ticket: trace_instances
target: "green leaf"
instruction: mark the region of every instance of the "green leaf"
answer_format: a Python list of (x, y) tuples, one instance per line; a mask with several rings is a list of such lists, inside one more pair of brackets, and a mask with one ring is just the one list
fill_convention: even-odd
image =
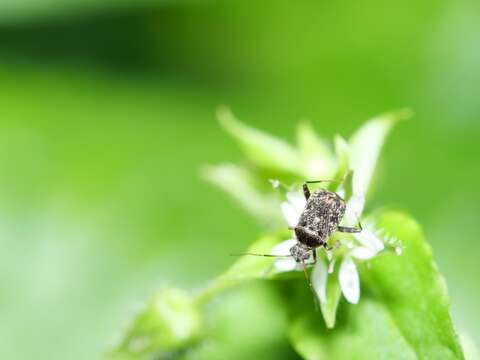
[[(209, 300), (214, 296), (228, 288), (244, 281), (255, 279), (269, 278), (273, 273), (273, 263), (274, 259), (268, 257), (245, 255), (239, 254), (241, 257), (226, 271), (214, 280), (210, 285), (197, 295), (197, 303), (202, 304)], [(254, 243), (249, 248), (245, 253), (256, 254), (270, 254), (273, 247), (281, 241), (283, 232), (275, 234), (264, 236)], [(231, 254), (235, 256), (237, 254)]]
[(195, 340), (201, 327), (201, 316), (190, 295), (177, 289), (166, 289), (155, 294), (150, 300), (146, 306), (137, 316), (117, 347), (109, 354), (109, 358), (115, 359), (142, 358), (155, 354), (159, 356), (169, 354), (190, 344)]
[(381, 359), (417, 359), (415, 351), (410, 346), (397, 327), (387, 310), (379, 303), (370, 300), (362, 301), (349, 312), (348, 321), (333, 330), (327, 330), (321, 327), (319, 320), (314, 313), (302, 315), (293, 322), (289, 334), (296, 350), (305, 360), (325, 360), (346, 359), (350, 360)]
[[(244, 255), (233, 264), (220, 278), (225, 279), (231, 279), (240, 280), (265, 277), (272, 266), (274, 259), (266, 257), (258, 256)], [(268, 235), (263, 237), (250, 246), (246, 253), (261, 254), (270, 254), (273, 247), (281, 241), (281, 239), (278, 234), (274, 235)]]
[(328, 274), (327, 282), (326, 295), (326, 303), (320, 302), (320, 308), (327, 328), (334, 328), (336, 322), (336, 318), (337, 308), (341, 298), (341, 290), (338, 279), (338, 270), (333, 271), (335, 272)]
[(365, 123), (351, 138), (349, 142), (350, 146), (349, 153), (350, 167), (354, 172), (354, 194), (363, 194), (367, 193), (369, 186), (381, 149), (386, 138), (395, 123), (400, 120), (409, 118), (412, 115), (410, 110), (405, 109), (400, 111), (387, 113), (374, 118)]
[(353, 171), (348, 171), (345, 176), (345, 179), (343, 183), (344, 194), (344, 198), (347, 202), (352, 197), (353, 193), (353, 183), (354, 175)]
[(284, 299), (271, 282), (257, 281), (252, 281), (244, 286), (237, 286), (226, 291), (212, 301), (203, 306), (205, 323), (202, 333), (202, 340), (190, 347), (184, 352), (184, 356), (171, 357), (176, 360), (228, 360), (232, 359), (239, 360), (244, 359), (281, 360), (294, 359), (298, 358), (291, 347), (286, 336), (288, 325), (287, 310), (284, 305)]
[(382, 254), (371, 261), (369, 265), (359, 266), (362, 285), (362, 295), (358, 305), (351, 305), (344, 302), (340, 302), (336, 328), (328, 331), (313, 312), (300, 311), (293, 321), (289, 332), (293, 346), (306, 359), (464, 359), (463, 354), (453, 327), (449, 311), (450, 306), (444, 281), (432, 259), (431, 249), (425, 241), (419, 226), (414, 220), (401, 213), (389, 212), (378, 217), (378, 226), (402, 241), (405, 247), (402, 255), (398, 256), (392, 252)]
[(327, 142), (319, 137), (310, 124), (311, 123), (303, 122), (297, 126), (297, 140), (301, 158), (301, 164), (303, 171), (303, 176), (307, 179), (329, 179), (334, 175), (335, 167), (334, 156)]
[(59, 19), (64, 19), (61, 21), (69, 21), (75, 14), (82, 13), (104, 13), (112, 11), (125, 10), (135, 11), (137, 9), (154, 4), (159, 6), (163, 3), (170, 4), (170, 2), (159, 0), (105, 0), (101, 1), (95, 0), (52, 0), (46, 1), (26, 0), (14, 1), (7, 0), (0, 2), (0, 23), (3, 24), (34, 23), (40, 20), (45, 21), (59, 21)]
[(343, 178), (349, 169), (349, 146), (346, 140), (341, 136), (337, 134), (334, 139), (335, 153), (337, 160), (337, 171), (336, 178)]
[(258, 189), (261, 187), (256, 178), (246, 169), (240, 166), (232, 164), (224, 164), (224, 165), (204, 167), (202, 173), (203, 177), (212, 183), (218, 186), (233, 197), (236, 200), (250, 213), (258, 219), (268, 223), (273, 223), (281, 224), (283, 220), (281, 215), (279, 203), (272, 194), (267, 194)]
[(221, 107), (217, 113), (221, 126), (234, 138), (235, 138), (251, 161), (258, 166), (264, 169), (273, 170), (291, 173), (297, 173), (299, 169), (300, 158), (296, 149), (286, 142), (245, 124), (236, 119), (228, 108)]

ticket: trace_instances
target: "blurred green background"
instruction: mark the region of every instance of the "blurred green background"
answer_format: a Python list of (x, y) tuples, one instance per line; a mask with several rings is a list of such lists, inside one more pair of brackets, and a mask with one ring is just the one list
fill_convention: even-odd
[[(308, 118), (324, 136), (348, 135), (366, 119), (383, 111), (408, 106), (416, 110), (416, 118), (397, 127), (386, 145), (369, 207), (392, 205), (408, 211), (421, 222), (450, 288), (456, 325), (480, 343), (480, 281), (478, 221), (480, 210), (480, 91), (480, 2), (471, 0), (383, 1), (195, 1), (8, 0), (0, 2), (0, 359), (95, 359), (120, 333), (135, 310), (155, 289), (168, 284), (197, 288), (233, 262), (230, 252), (242, 250), (262, 232), (261, 226), (221, 192), (199, 178), (201, 164), (240, 160), (242, 154), (220, 129), (213, 115), (218, 104), (228, 104), (243, 121), (292, 141), (296, 121)], [(251, 310), (268, 308), (259, 297), (247, 303)]]

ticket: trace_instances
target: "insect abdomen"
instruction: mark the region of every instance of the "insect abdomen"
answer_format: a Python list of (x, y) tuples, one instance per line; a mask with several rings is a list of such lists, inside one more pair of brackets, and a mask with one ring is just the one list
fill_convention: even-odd
[(299, 226), (308, 228), (314, 231), (322, 238), (326, 240), (330, 234), (336, 230), (343, 217), (345, 210), (345, 202), (336, 194), (323, 189), (319, 189), (312, 193), (299, 220)]

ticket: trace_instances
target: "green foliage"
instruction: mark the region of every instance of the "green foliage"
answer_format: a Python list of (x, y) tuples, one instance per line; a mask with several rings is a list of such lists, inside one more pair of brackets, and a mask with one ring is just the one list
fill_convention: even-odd
[(378, 220), (380, 226), (403, 242), (404, 250), (401, 256), (390, 254), (372, 260), (371, 269), (363, 269), (362, 273), (374, 297), (380, 301), (389, 311), (399, 329), (407, 341), (415, 350), (419, 358), (461, 358), (462, 354), (453, 327), (449, 312), (450, 305), (445, 282), (433, 260), (431, 249), (424, 239), (418, 224), (407, 216), (400, 213), (385, 213)]
[[(198, 287), (237, 259), (227, 254), (242, 251), (259, 235), (259, 225), (247, 216), (214, 187), (195, 176), (200, 163), (230, 161), (239, 154), (212, 119), (212, 110), (220, 101), (242, 110), (242, 120), (291, 140), (292, 120), (305, 116), (324, 137), (340, 132), (347, 138), (367, 115), (398, 104), (409, 104), (418, 110), (418, 120), (399, 125), (386, 151), (377, 183), (374, 178), (369, 204), (399, 204), (420, 219), (448, 284), (458, 329), (469, 330), (471, 342), (480, 342), (479, 281), (478, 253), (480, 249), (475, 223), (480, 209), (480, 167), (474, 166), (480, 154), (479, 53), (475, 40), (480, 30), (479, 1), (439, 1), (386, 3), (378, 0), (361, 7), (357, 1), (338, 2), (216, 1), (203, 3), (155, 0), (5, 0), (0, 5), (2, 55), (1, 84), (1, 191), (2, 299), (0, 337), (1, 359), (17, 359), (93, 359), (122, 329), (134, 306), (163, 283)], [(250, 295), (252, 307), (266, 297)], [(463, 346), (468, 359), (469, 343)]]
[[(231, 280), (261, 278), (268, 274), (268, 270), (271, 266), (271, 259), (246, 255), (242, 257), (231, 266), (219, 279), (227, 279)], [(274, 245), (279, 242), (280, 236), (270, 235), (272, 236), (265, 236), (250, 246), (247, 253), (268, 254)]]
[(314, 312), (301, 313), (291, 324), (290, 337), (296, 349), (306, 359), (462, 359), (463, 357), (449, 314), (449, 303), (443, 279), (433, 261), (430, 248), (425, 241), (418, 224), (406, 215), (396, 212), (389, 212), (380, 215), (378, 221), (389, 233), (402, 239), (406, 251), (400, 256), (390, 252), (376, 258), (361, 269), (362, 288), (364, 293), (358, 305), (350, 306), (342, 303), (338, 324), (333, 331), (322, 329)]
[(349, 148), (348, 155), (350, 168), (355, 174), (355, 178), (353, 188), (354, 192), (363, 194), (367, 193), (375, 167), (378, 158), (385, 139), (396, 122), (403, 119), (408, 119), (411, 115), (411, 111), (406, 110), (399, 111), (385, 114), (372, 119), (359, 129), (352, 137), (349, 142)]
[(197, 308), (189, 295), (177, 289), (166, 289), (155, 294), (148, 303), (145, 309), (143, 309), (135, 319), (129, 330), (116, 349), (109, 354), (112, 358), (128, 355), (140, 358), (149, 356), (153, 354), (162, 356), (170, 354), (179, 349), (183, 348), (187, 344), (192, 343), (193, 339), (197, 336), (201, 325), (201, 316)]
[(235, 118), (229, 109), (223, 107), (218, 110), (218, 116), (220, 123), (223, 127), (240, 145), (249, 159), (258, 167), (279, 172), (290, 172), (294, 173), (297, 171), (300, 158), (297, 150), (287, 143), (283, 141), (244, 124)]
[[(320, 302), (320, 308), (327, 328), (334, 328), (335, 326), (338, 306), (341, 299), (341, 290), (340, 285), (338, 279), (338, 270), (336, 270), (327, 278), (326, 295), (326, 302)], [(326, 269), (323, 269), (324, 275)], [(325, 267), (325, 265), (322, 266)]]
[(92, 13), (110, 11), (113, 9), (132, 9), (155, 5), (163, 5), (171, 3), (170, 1), (158, 0), (142, 0), (138, 1), (126, 0), (105, 0), (101, 1), (93, 0), (70, 0), (72, 1), (58, 0), (39, 1), (31, 0), (23, 0), (17, 1), (7, 0), (0, 3), (0, 23), (25, 22), (42, 20), (46, 19), (55, 20), (73, 17), (79, 13)]
[[(212, 358), (233, 346), (230, 338), (219, 336), (218, 331), (242, 313), (239, 306), (226, 318), (212, 316), (209, 309), (223, 305), (224, 295), (243, 284), (248, 287), (253, 281), (265, 281), (282, 296), (271, 301), (284, 321), (281, 326), (295, 351), (305, 359), (426, 359), (430, 358), (463, 359), (463, 354), (453, 327), (449, 312), (449, 303), (444, 282), (433, 260), (430, 248), (424, 239), (418, 224), (405, 214), (394, 212), (378, 212), (368, 218), (368, 223), (383, 231), (385, 251), (366, 261), (356, 260), (359, 271), (362, 295), (358, 304), (352, 305), (343, 300), (341, 284), (338, 279), (343, 267), (334, 264), (348, 255), (351, 247), (345, 246), (333, 250), (332, 270), (327, 270), (325, 254), (320, 254), (320, 261), (313, 270), (312, 282), (319, 299), (321, 312), (316, 312), (311, 293), (301, 272), (279, 273), (272, 258), (243, 255), (230, 268), (202, 290), (188, 295), (182, 293), (180, 306), (169, 312), (166, 321), (164, 315), (151, 318), (151, 305), (139, 315), (117, 350), (117, 354), (132, 355), (131, 347), (126, 345), (139, 337), (150, 336), (154, 341), (147, 351), (159, 355), (168, 353), (177, 358)], [(222, 165), (205, 169), (206, 178), (228, 192), (255, 216), (278, 223), (270, 207), (279, 209), (278, 189), (284, 180), (294, 176), (299, 183), (312, 172), (306, 164), (317, 164), (316, 174), (322, 178), (335, 173), (345, 180), (339, 185), (332, 185), (334, 190), (343, 191), (346, 201), (362, 195), (368, 190), (378, 157), (385, 138), (394, 124), (406, 115), (405, 111), (386, 114), (369, 121), (356, 132), (348, 143), (339, 136), (335, 137), (335, 152), (331, 151), (326, 142), (318, 137), (309, 125), (301, 124), (298, 129), (299, 149), (241, 123), (229, 111), (222, 109), (220, 116), (222, 124), (244, 149), (251, 163), (243, 165)], [(277, 231), (264, 236), (250, 246), (246, 253), (269, 254), (276, 245), (290, 236), (286, 231)], [(262, 186), (263, 171), (277, 174), (279, 179), (272, 182), (275, 189)], [(237, 337), (248, 336), (243, 331), (235, 327)], [(182, 327), (182, 331), (171, 331), (173, 325)], [(245, 357), (248, 350), (241, 347), (240, 354)], [(394, 252), (389, 245), (401, 243)], [(182, 337), (171, 337), (177, 333), (188, 334)], [(304, 165), (295, 167), (297, 161)], [(170, 296), (168, 292), (159, 297)], [(336, 241), (335, 235), (329, 243)], [(274, 322), (269, 318), (266, 324)], [(161, 336), (156, 334), (161, 328)]]
[(217, 360), (232, 359), (236, 360), (251, 359), (264, 359), (268, 360), (289, 359), (296, 359), (297, 357), (287, 338), (288, 330), (288, 316), (287, 309), (284, 305), (283, 299), (270, 283), (263, 281), (246, 281), (243, 285), (232, 287), (221, 293), (218, 293), (214, 300), (206, 302), (203, 307), (204, 319), (204, 326), (202, 330), (202, 339), (185, 350), (178, 358), (196, 360)]
[(310, 179), (315, 179), (321, 176), (332, 177), (336, 166), (334, 156), (327, 142), (318, 136), (312, 127), (309, 123), (304, 122), (299, 124), (297, 128), (297, 140), (298, 146), (301, 156), (300, 162), (295, 167), (300, 170), (300, 175), (305, 176)]
[(277, 223), (281, 221), (280, 212), (278, 206), (276, 206), (275, 197), (271, 194), (266, 193), (262, 191), (262, 187), (258, 180), (249, 169), (233, 164), (225, 164), (217, 166), (208, 166), (204, 167), (202, 174), (209, 181), (221, 188), (225, 191), (241, 204), (244, 208), (258, 219), (267, 222), (276, 221)]

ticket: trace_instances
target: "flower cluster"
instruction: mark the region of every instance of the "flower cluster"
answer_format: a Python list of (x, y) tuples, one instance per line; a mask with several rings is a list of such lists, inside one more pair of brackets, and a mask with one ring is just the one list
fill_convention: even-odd
[[(380, 231), (374, 229), (373, 225), (366, 224), (361, 232), (351, 234), (352, 240), (342, 244), (345, 248), (341, 253), (341, 259), (330, 251), (326, 251), (327, 263), (319, 256), (312, 272), (311, 279), (312, 285), (321, 303), (327, 303), (326, 291), (328, 278), (335, 270), (336, 262), (340, 263), (338, 270), (338, 279), (342, 293), (348, 302), (354, 304), (358, 303), (360, 295), (360, 280), (355, 261), (363, 261), (372, 259), (385, 249), (385, 243), (390, 244), (394, 242), (381, 237)], [(296, 226), (306, 204), (305, 198), (298, 192), (287, 191), (286, 196), (287, 201), (281, 203), (281, 210), (288, 225), (291, 229)], [(364, 208), (365, 198), (362, 194), (355, 194), (347, 201), (343, 223), (350, 225), (356, 223), (361, 216)], [(278, 273), (303, 269), (294, 259), (286, 257), (277, 259), (274, 264), (275, 269)], [(289, 254), (289, 249), (298, 242), (293, 231), (293, 237), (278, 244), (271, 250), (273, 255), (285, 256)], [(401, 246), (395, 248), (397, 254), (401, 254)], [(344, 195), (341, 189), (338, 195)]]

